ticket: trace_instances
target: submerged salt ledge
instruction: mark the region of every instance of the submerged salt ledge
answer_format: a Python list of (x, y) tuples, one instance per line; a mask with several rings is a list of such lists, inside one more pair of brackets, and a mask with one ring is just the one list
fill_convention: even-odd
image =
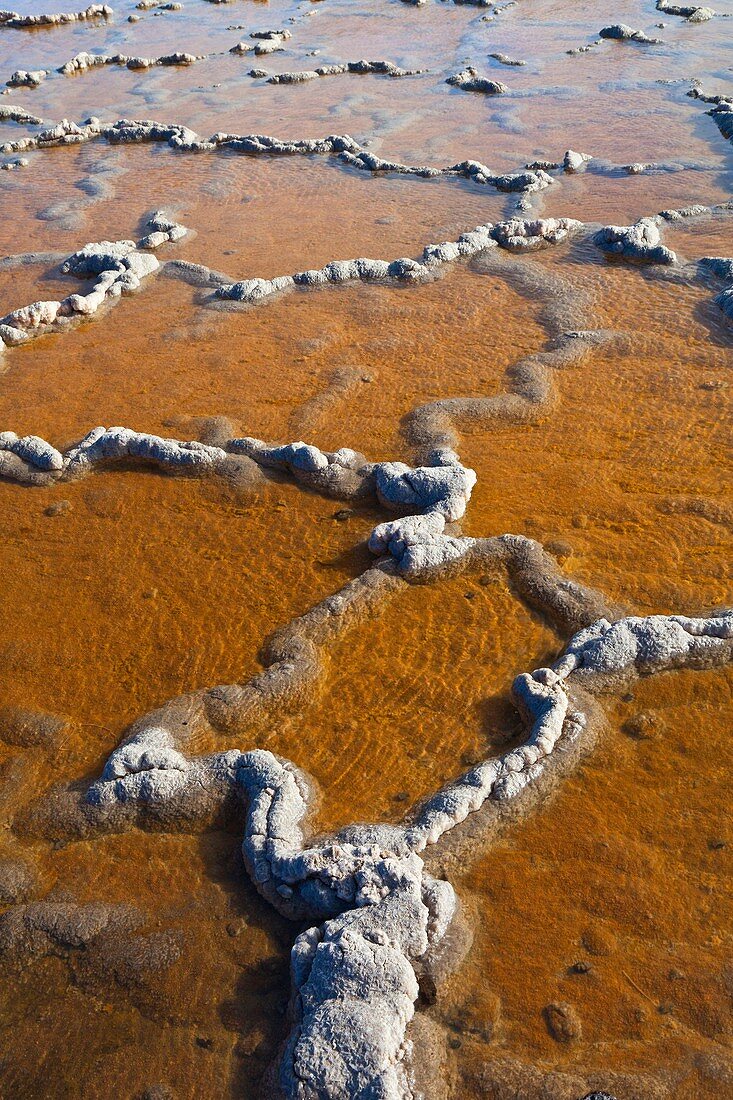
[[(459, 444), (457, 424), (534, 423), (551, 409), (556, 397), (553, 373), (581, 363), (595, 350), (619, 339), (616, 333), (604, 330), (567, 331), (557, 325), (557, 335), (553, 334), (549, 347), (517, 361), (507, 369), (507, 390), (489, 396), (453, 397), (440, 399), (412, 410), (406, 418), (406, 430), (411, 442), (419, 448), (419, 453), (426, 456), (451, 455)], [(419, 556), (427, 551), (428, 539), (421, 539), (422, 545), (414, 550), (407, 538), (406, 562), (410, 561), (416, 552)]]
[[(441, 454), (452, 456), (460, 447), (460, 429), (469, 424), (484, 427), (496, 424), (532, 424), (549, 415), (558, 396), (554, 373), (578, 366), (598, 349), (623, 341), (622, 333), (593, 328), (592, 292), (563, 278), (556, 268), (524, 263), (523, 254), (527, 248), (511, 249), (509, 254), (486, 250), (473, 263), (475, 275), (488, 275), (504, 279), (513, 290), (540, 307), (539, 317), (548, 338), (546, 346), (515, 361), (506, 370), (504, 389), (487, 395), (453, 396), (439, 399), (412, 409), (405, 418), (404, 431), (421, 459), (433, 461)], [(419, 547), (408, 550), (406, 561), (425, 552)], [(518, 240), (532, 248), (532, 237), (525, 241)]]

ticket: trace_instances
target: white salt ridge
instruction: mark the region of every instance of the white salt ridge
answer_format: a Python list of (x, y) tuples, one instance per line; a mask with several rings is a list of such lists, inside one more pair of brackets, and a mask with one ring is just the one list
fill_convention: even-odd
[[(575, 678), (592, 691), (594, 683), (619, 688), (634, 676), (675, 668), (713, 667), (733, 656), (733, 610), (707, 617), (659, 616), (598, 619), (576, 633), (555, 665), (516, 677), (513, 696), (530, 725), (525, 743), (499, 757), (482, 762), (428, 800), (401, 826), (355, 826), (314, 846), (308, 846), (305, 825), (313, 792), (308, 778), (294, 765), (263, 750), (227, 752), (189, 760), (177, 746), (177, 721), (193, 713), (185, 700), (157, 712), (154, 720), (138, 722), (130, 739), (112, 753), (98, 782), (89, 787), (86, 806), (103, 820), (136, 821), (139, 808), (196, 803), (211, 805), (238, 790), (247, 805), (242, 854), (255, 886), (278, 911), (295, 920), (318, 923), (297, 938), (292, 955), (292, 1028), (280, 1063), (279, 1078), (285, 1097), (365, 1095), (401, 1100), (411, 1097), (408, 1030), (418, 993), (416, 969), (425, 970), (451, 924), (457, 903), (451, 885), (430, 878), (419, 854), (491, 799), (499, 805), (516, 798), (543, 776), (557, 749), (581, 739), (587, 719), (569, 703), (568, 684)], [(412, 469), (400, 463), (369, 464), (355, 451), (324, 452), (301, 442), (274, 447), (252, 439), (234, 439), (220, 448), (157, 438), (124, 430), (99, 428), (63, 457), (39, 439), (4, 433), (0, 440), (20, 456), (53, 471), (134, 456), (165, 465), (216, 465), (233, 452), (264, 464), (289, 469), (303, 480), (336, 491), (344, 478), (357, 474), (357, 493), (367, 484), (386, 505), (423, 508), (423, 514), (380, 525), (372, 535), (372, 548), (379, 553), (399, 542), (402, 556), (417, 538), (440, 539), (444, 523), (462, 515), (476, 476), (456, 462)], [(296, 632), (280, 646), (280, 668), (270, 689), (283, 694), (289, 681), (312, 677), (312, 655), (306, 635)], [(314, 625), (373, 598), (361, 577), (308, 615)], [(540, 599), (558, 599), (560, 587), (593, 607), (593, 596), (554, 575), (538, 576)], [(514, 555), (519, 569), (531, 542), (506, 536), (492, 543), (492, 551)], [(270, 670), (262, 675), (256, 694), (262, 700)], [(94, 254), (81, 262), (95, 264)]]
[(33, 337), (59, 330), (73, 317), (88, 317), (94, 315), (104, 303), (136, 291), (144, 279), (160, 267), (158, 259), (143, 249), (155, 249), (165, 242), (178, 240), (188, 232), (183, 226), (172, 221), (159, 211), (148, 222), (149, 233), (137, 243), (127, 240), (113, 242), (105, 241), (91, 243), (69, 257), (62, 265), (61, 271), (82, 278), (95, 277), (93, 289), (87, 294), (72, 294), (59, 301), (38, 301), (12, 311), (0, 320), (0, 351), (6, 346), (15, 346)]
[(21, 29), (56, 26), (102, 18), (107, 18), (113, 15), (113, 9), (105, 4), (93, 4), (82, 11), (67, 13), (28, 14), (24, 15), (11, 11), (0, 11), (0, 27)]
[[(101, 124), (98, 118), (92, 117), (79, 125), (67, 119), (41, 133), (1, 145), (0, 152), (11, 153), (82, 143), (102, 138), (112, 144), (134, 144), (146, 142), (162, 142), (181, 152), (210, 153), (223, 150), (252, 155), (290, 156), (295, 155), (333, 155), (349, 166), (361, 171), (415, 176), (420, 178), (455, 177), (467, 179), (479, 185), (492, 187), (501, 192), (529, 194), (542, 190), (553, 183), (553, 178), (544, 170), (534, 169), (498, 174), (493, 173), (486, 165), (472, 159), (443, 167), (404, 164), (382, 158), (363, 148), (350, 135), (330, 135), (322, 139), (306, 139), (283, 141), (267, 135), (240, 135), (219, 131), (206, 140), (186, 126), (141, 119), (121, 119), (109, 124)], [(95, 64), (93, 55), (78, 55), (80, 65)], [(74, 67), (76, 58), (66, 64)], [(169, 55), (180, 58), (189, 55)]]
[[(294, 765), (262, 750), (206, 758), (219, 777), (227, 776), (242, 790), (248, 806), (242, 854), (257, 889), (281, 912), (297, 920), (326, 921), (299, 935), (292, 952), (292, 1029), (280, 1063), (279, 1081), (286, 1097), (364, 1095), (403, 1100), (412, 1096), (405, 1061), (408, 1050), (407, 1030), (419, 992), (414, 968), (423, 964), (445, 935), (455, 912), (455, 895), (449, 884), (431, 879), (417, 854), (490, 800), (510, 801), (541, 776), (549, 759), (561, 742), (573, 742), (582, 734), (585, 716), (570, 708), (566, 685), (571, 676), (610, 678), (618, 685), (631, 676), (680, 667), (708, 667), (728, 661), (733, 654), (733, 609), (704, 619), (681, 616), (630, 617), (613, 623), (603, 619), (576, 633), (555, 665), (516, 678), (514, 696), (531, 724), (525, 743), (499, 758), (485, 761), (427, 801), (410, 825), (359, 827), (318, 847), (306, 848), (303, 827), (311, 791), (307, 779)], [(165, 800), (187, 784), (199, 784), (201, 762), (189, 761), (174, 748), (164, 728), (143, 730), (111, 755), (100, 781), (90, 789), (89, 798), (96, 806), (139, 799)]]
[[(439, 465), (411, 468), (400, 462), (369, 463), (361, 454), (347, 448), (328, 453), (301, 441), (273, 447), (253, 438), (231, 439), (216, 447), (196, 441), (177, 441), (121, 427), (98, 427), (89, 432), (80, 442), (63, 454), (43, 440), (33, 436), (20, 438), (12, 432), (0, 433), (0, 476), (16, 480), (37, 481), (36, 470), (56, 479), (71, 479), (85, 475), (98, 465), (132, 458), (164, 468), (200, 473), (224, 472), (229, 456), (243, 455), (262, 467), (287, 469), (300, 481), (323, 493), (350, 498), (372, 494), (387, 508), (417, 508), (423, 513), (376, 526), (368, 542), (375, 555), (389, 554), (396, 559), (400, 571), (412, 574), (435, 568), (466, 553), (474, 541), (442, 536), (445, 524), (462, 518), (476, 480), (475, 472), (462, 466), (456, 457), (441, 455)], [(90, 252), (77, 262), (86, 269), (100, 263), (100, 253)], [(1, 460), (3, 452), (22, 460), (22, 466)], [(37, 307), (51, 306), (47, 316), (52, 316), (54, 303), (36, 303)]]
[(566, 240), (584, 227), (581, 222), (567, 218), (532, 219), (516, 219), (498, 224), (486, 223), (463, 234), (455, 241), (427, 245), (420, 260), (404, 257), (390, 261), (363, 257), (351, 260), (332, 261), (320, 269), (313, 269), (271, 279), (253, 278), (217, 286), (216, 297), (254, 304), (282, 291), (300, 287), (315, 287), (359, 281), (363, 282), (393, 280), (400, 282), (417, 282), (429, 279), (438, 267), (498, 245), (510, 251), (534, 251)]
[(598, 248), (610, 256), (614, 256), (634, 263), (671, 265), (677, 262), (676, 254), (661, 243), (661, 237), (656, 220), (652, 218), (643, 218), (631, 226), (605, 226), (594, 236), (594, 241)]

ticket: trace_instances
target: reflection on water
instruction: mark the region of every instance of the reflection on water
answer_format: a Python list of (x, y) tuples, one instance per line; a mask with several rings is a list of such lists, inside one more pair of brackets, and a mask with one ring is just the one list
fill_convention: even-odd
[[(53, 785), (93, 778), (130, 721), (175, 695), (253, 676), (264, 639), (367, 568), (366, 536), (383, 513), (374, 505), (341, 506), (279, 479), (247, 488), (124, 469), (38, 490), (0, 482), (2, 629), (0, 636), (0, 901), (117, 906), (110, 928), (83, 947), (38, 935), (4, 953), (2, 1095), (10, 1097), (252, 1097), (284, 1034), (292, 928), (259, 899), (240, 865), (238, 832), (186, 836), (135, 832), (71, 842), (29, 839), (12, 824)], [(527, 260), (549, 289), (537, 294), (509, 273), (461, 263), (421, 287), (349, 286), (287, 294), (250, 311), (211, 310), (202, 292), (161, 272), (106, 316), (5, 353), (0, 426), (68, 445), (98, 423), (194, 439), (200, 417), (227, 415), (241, 433), (277, 441), (306, 436), (322, 448), (357, 447), (371, 459), (413, 458), (403, 427), (409, 411), (442, 397), (501, 394), (510, 365), (546, 345), (542, 302), (560, 278), (587, 297), (588, 326), (613, 330), (618, 339), (553, 377), (554, 401), (533, 424), (459, 424), (461, 458), (479, 477), (462, 531), (475, 536), (519, 532), (544, 542), (573, 578), (596, 587), (629, 611), (696, 612), (731, 602), (730, 334), (709, 285), (608, 263), (586, 245), (565, 245)], [(2, 81), (16, 68), (53, 70), (41, 87), (5, 97), (46, 119), (146, 117), (187, 124), (206, 137), (218, 130), (296, 138), (348, 132), (380, 156), (440, 166), (475, 157), (499, 173), (579, 149), (597, 160), (532, 198), (532, 212), (604, 223), (730, 197), (732, 149), (677, 77), (729, 95), (731, 55), (722, 18), (696, 25), (625, 0), (601, 12), (531, 0), (499, 12), (438, 2), (416, 7), (387, 0), (215, 5), (188, 0), (181, 12), (140, 11), (124, 0), (110, 20), (32, 32), (0, 30)], [(663, 675), (605, 703), (608, 723), (596, 751), (550, 803), (453, 876), (475, 935), (466, 961), (427, 1012), (445, 1027), (446, 1088), (451, 1096), (579, 1098), (595, 1071), (615, 1075), (618, 1097), (715, 1098), (732, 1089), (731, 843), (725, 812), (732, 677), (720, 671)], [(194, 233), (159, 252), (241, 278), (275, 276), (353, 256), (419, 256), (424, 245), (515, 213), (517, 197), (461, 181), (356, 173), (328, 157), (257, 158), (100, 143), (29, 154), (29, 166), (1, 177), (0, 253), (70, 252), (90, 240), (137, 238), (148, 211), (164, 206)], [(547, 662), (565, 643), (499, 576), (468, 576), (409, 586), (328, 646), (317, 691), (276, 727), (253, 731), (253, 742), (298, 762), (322, 787), (316, 827), (399, 819), (407, 807), (478, 758), (513, 741), (521, 729), (508, 692), (514, 674)], [(247, 75), (254, 64), (277, 73), (365, 57), (428, 70), (415, 78), (348, 75), (284, 87)], [(48, 261), (0, 270), (0, 312), (79, 289)], [(155, 56), (176, 50), (212, 55), (187, 69), (104, 67), (70, 79), (53, 71), (79, 51)], [(733, 254), (733, 221), (723, 216), (666, 227), (664, 241), (684, 259)], [(447, 88), (444, 78), (468, 63), (511, 88), (506, 97), (488, 98)], [(613, 42), (568, 56), (613, 21), (663, 37), (660, 48)], [(284, 50), (262, 58), (227, 52), (252, 30), (291, 28)], [(543, 1010), (557, 1001), (574, 1007), (582, 1035), (566, 1044), (551, 1037)], [(31, 737), (22, 722), (28, 710), (52, 716)], [(629, 175), (623, 165), (653, 162), (666, 169)], [(493, 51), (527, 60), (524, 67), (500, 67)], [(3, 141), (27, 131), (0, 122)]]

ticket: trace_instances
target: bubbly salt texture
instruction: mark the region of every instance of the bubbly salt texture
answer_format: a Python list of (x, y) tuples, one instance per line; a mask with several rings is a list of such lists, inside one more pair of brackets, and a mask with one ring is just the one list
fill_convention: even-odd
[[(254, 484), (169, 476), (130, 464), (38, 489), (0, 481), (2, 625), (0, 644), (0, 888), (10, 860), (31, 868), (31, 885), (2, 902), (129, 905), (137, 913), (106, 947), (61, 943), (29, 960), (0, 938), (7, 975), (0, 998), (4, 1042), (0, 1094), (10, 1097), (219, 1097), (271, 1095), (266, 1073), (285, 1035), (293, 926), (258, 897), (240, 862), (241, 829), (195, 833), (135, 831), (77, 839), (34, 832), (27, 822), (53, 785), (89, 783), (136, 717), (180, 694), (254, 676), (263, 641), (372, 564), (364, 540), (386, 513), (372, 500), (339, 503), (277, 476)], [(723, 284), (700, 280), (690, 263), (705, 255), (733, 256), (733, 215), (663, 224), (662, 238), (682, 262), (670, 273), (607, 261), (586, 237), (518, 260), (501, 251), (444, 267), (433, 281), (411, 285), (349, 284), (284, 293), (254, 307), (235, 307), (161, 270), (107, 314), (4, 352), (0, 428), (39, 435), (63, 449), (99, 423), (194, 440), (207, 417), (227, 416), (241, 435), (359, 449), (370, 459), (415, 461), (414, 409), (443, 398), (503, 394), (512, 365), (544, 348), (554, 334), (547, 304), (559, 303), (563, 329), (609, 329), (614, 339), (551, 375), (551, 400), (528, 422), (456, 420), (461, 461), (479, 476), (461, 531), (477, 538), (511, 531), (541, 541), (573, 580), (598, 588), (620, 612), (697, 614), (731, 604), (731, 328), (713, 299)], [(709, 94), (733, 94), (730, 0), (714, 4), (720, 16), (696, 25), (633, 0), (592, 7), (525, 0), (500, 12), (434, 1), (418, 7), (387, 0), (210, 4), (186, 0), (182, 11), (154, 14), (121, 0), (112, 18), (36, 30), (0, 29), (0, 71), (50, 69), (42, 85), (0, 96), (46, 120), (144, 118), (188, 125), (205, 139), (217, 131), (297, 139), (347, 133), (378, 156), (420, 166), (479, 159), (498, 175), (575, 149), (596, 159), (530, 197), (528, 217), (565, 216), (600, 225), (731, 198), (733, 148), (687, 89), (695, 78)], [(668, 673), (599, 700), (606, 716), (595, 751), (534, 814), (470, 855), (436, 851), (432, 870), (455, 884), (474, 942), (420, 1013), (438, 1027), (439, 1095), (576, 1099), (601, 1086), (624, 1100), (719, 1098), (733, 1088), (729, 779), (730, 670)], [(424, 246), (515, 215), (518, 196), (460, 179), (362, 173), (329, 156), (251, 157), (97, 142), (28, 152), (29, 166), (1, 175), (0, 253), (53, 252), (61, 259), (89, 241), (140, 238), (149, 212), (163, 207), (191, 232), (157, 257), (201, 264), (234, 280), (282, 275), (352, 257), (420, 257)], [(514, 674), (551, 662), (569, 640), (497, 570), (407, 584), (327, 645), (317, 683), (295, 706), (233, 739), (205, 730), (187, 752), (264, 747), (308, 770), (321, 788), (314, 829), (393, 820), (467, 766), (524, 739), (509, 691)], [(87, 289), (49, 259), (23, 267), (0, 266), (0, 312)], [(345, 74), (287, 86), (248, 76), (254, 66), (278, 74), (362, 57), (428, 71), (411, 77)], [(213, 55), (188, 67), (99, 68), (68, 78), (54, 71), (80, 51), (154, 57), (177, 51)], [(46, 745), (26, 744), (17, 735), (17, 708), (65, 719)], [(252, 31), (290, 28), (284, 51), (260, 57), (227, 52)], [(443, 82), (468, 64), (510, 88), (502, 97), (463, 92)], [(573, 1005), (582, 1034), (564, 1043), (550, 1035), (544, 1010), (555, 1002)], [(615, 22), (663, 39), (660, 46), (612, 41), (569, 56)], [(2, 142), (40, 130), (0, 121)], [(510, 68), (488, 57), (496, 51), (527, 62)], [(18, 0), (21, 14), (41, 11), (35, 0)], [(635, 175), (623, 169), (637, 163), (660, 166)]]

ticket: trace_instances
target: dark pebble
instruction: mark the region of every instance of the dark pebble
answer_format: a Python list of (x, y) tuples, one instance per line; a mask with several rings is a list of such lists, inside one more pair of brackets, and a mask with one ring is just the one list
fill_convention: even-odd
[(571, 545), (563, 540), (558, 539), (549, 541), (545, 545), (545, 549), (550, 553), (556, 557), (565, 559), (573, 555), (573, 549)]
[(655, 715), (648, 713), (640, 713), (627, 721), (622, 726), (623, 732), (632, 738), (642, 740), (650, 738), (657, 723)]
[(66, 500), (63, 500), (54, 502), (44, 509), (44, 513), (46, 516), (53, 517), (65, 514), (72, 510), (72, 505), (70, 501)]
[(580, 1038), (582, 1031), (579, 1018), (573, 1006), (562, 1002), (555, 1002), (546, 1006), (543, 1012), (548, 1031), (557, 1042), (570, 1042)]

